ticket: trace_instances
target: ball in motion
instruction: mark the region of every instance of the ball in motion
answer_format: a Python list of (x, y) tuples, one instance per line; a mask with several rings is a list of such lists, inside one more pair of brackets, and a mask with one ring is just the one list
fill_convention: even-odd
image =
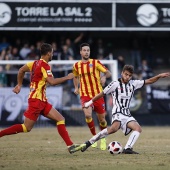
[(108, 152), (109, 150), (110, 154), (114, 154), (114, 155), (122, 153), (123, 149), (122, 144), (121, 146), (120, 142), (116, 141), (112, 141), (108, 146)]

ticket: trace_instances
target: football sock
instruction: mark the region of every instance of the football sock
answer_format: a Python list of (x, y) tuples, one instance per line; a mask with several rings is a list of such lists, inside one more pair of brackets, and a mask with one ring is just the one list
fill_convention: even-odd
[(94, 122), (92, 118), (88, 119), (86, 117), (86, 122), (92, 134), (92, 135), (96, 135), (95, 126)]
[(100, 139), (106, 137), (108, 134), (107, 128), (104, 129), (90, 139), (89, 142), (92, 144), (99, 140)]
[(24, 124), (18, 124), (14, 125), (6, 129), (0, 131), (0, 137), (4, 137), (3, 136), (15, 134), (23, 132), (27, 132), (27, 130)]
[(65, 125), (65, 121), (64, 120), (62, 121), (57, 122), (57, 126), (58, 132), (63, 139), (67, 146), (71, 146), (73, 143), (70, 138), (66, 129)]
[(106, 128), (107, 126), (107, 122), (106, 121), (101, 123), (100, 121), (99, 127), (100, 125), (100, 130), (102, 130)]
[(125, 149), (130, 148), (132, 148), (135, 143), (137, 140), (140, 134), (138, 131), (133, 131), (131, 135), (130, 135), (128, 140), (125, 146)]

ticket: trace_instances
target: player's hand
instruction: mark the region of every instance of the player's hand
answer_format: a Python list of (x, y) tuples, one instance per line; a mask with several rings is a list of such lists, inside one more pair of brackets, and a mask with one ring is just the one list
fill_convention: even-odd
[(106, 76), (102, 76), (100, 80), (101, 85), (104, 86), (106, 81)]
[(79, 93), (79, 89), (77, 88), (75, 88), (74, 92), (77, 96)]
[(16, 85), (13, 90), (14, 93), (18, 94), (20, 92), (21, 88), (21, 86), (20, 85)]
[(91, 100), (89, 101), (84, 103), (84, 107), (87, 108), (91, 105), (92, 105), (93, 101)]
[(168, 73), (163, 73), (159, 74), (160, 78), (170, 77), (170, 72), (166, 72)]
[(69, 73), (67, 76), (68, 80), (73, 79), (74, 78), (74, 74), (73, 73)]

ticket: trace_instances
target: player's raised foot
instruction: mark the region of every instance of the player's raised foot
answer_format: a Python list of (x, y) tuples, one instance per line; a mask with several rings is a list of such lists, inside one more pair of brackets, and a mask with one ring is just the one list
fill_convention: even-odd
[(93, 143), (91, 146), (92, 148), (96, 148), (97, 146), (97, 142)]
[[(91, 146), (91, 143), (88, 141), (87, 140), (84, 144), (84, 146), (82, 146), (81, 151), (84, 152), (87, 148)], [(82, 145), (83, 145), (83, 144), (82, 143)]]
[(74, 144), (68, 147), (69, 154), (70, 153), (71, 154), (80, 150), (81, 150), (80, 144)]
[(125, 154), (140, 154), (137, 152), (133, 151), (133, 149), (131, 148), (126, 148), (128, 149), (124, 149), (122, 153)]
[(101, 139), (100, 148), (102, 150), (106, 150), (107, 146), (106, 143), (106, 139), (104, 138)]
[(87, 145), (85, 144), (75, 144), (71, 146), (68, 148), (68, 149), (71, 154), (76, 152), (82, 150), (82, 148), (83, 148)]

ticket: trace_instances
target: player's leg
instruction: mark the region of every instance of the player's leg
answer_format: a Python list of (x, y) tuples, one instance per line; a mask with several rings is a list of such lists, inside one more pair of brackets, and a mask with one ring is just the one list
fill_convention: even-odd
[[(73, 140), (71, 140), (67, 130), (65, 126), (65, 120), (63, 116), (55, 109), (52, 107), (49, 112), (48, 114), (44, 114), (45, 116), (46, 117), (55, 121), (56, 121), (56, 125), (58, 132), (66, 144), (68, 148), (68, 151), (71, 153), (77, 152), (76, 151), (81, 149), (82, 148), (78, 148), (80, 146), (76, 144), (74, 145), (72, 141)], [(49, 104), (46, 108), (46, 110), (45, 112), (49, 109), (47, 108), (51, 106)], [(75, 147), (76, 148), (77, 146), (77, 150), (75, 151)]]
[(134, 121), (130, 121), (127, 125), (127, 129), (128, 128), (132, 130), (133, 130), (133, 131), (129, 137), (129, 138), (124, 148), (123, 153), (128, 154), (139, 154), (136, 152), (132, 150), (134, 149), (132, 149), (134, 145), (138, 139), (140, 135), (140, 134), (142, 131), (141, 126), (137, 123), (139, 122)]
[(42, 108), (38, 107), (35, 107), (40, 105), (36, 102), (39, 102), (39, 100), (29, 100), (28, 103), (28, 108), (24, 113), (25, 119), (23, 124), (17, 124), (10, 127), (6, 129), (0, 131), (0, 137), (7, 135), (17, 134), (18, 133), (27, 132), (31, 131), (32, 128), (38, 117), (41, 110), (40, 109)]
[(83, 108), (83, 111), (85, 116), (85, 120), (89, 128), (92, 135), (95, 135), (96, 134), (95, 125), (94, 121), (92, 117), (92, 107), (87, 107), (89, 108)]
[(109, 127), (104, 129), (90, 139), (89, 141), (85, 142), (85, 146), (82, 147), (81, 151), (83, 152), (90, 146), (95, 142), (99, 140), (108, 136), (109, 135), (118, 131), (120, 127), (120, 122), (118, 121), (114, 121), (112, 125)]
[(81, 102), (83, 110), (85, 116), (85, 120), (89, 128), (92, 135), (96, 135), (95, 125), (94, 121), (92, 117), (92, 109), (93, 105), (87, 108), (84, 107), (84, 103), (89, 101), (90, 99), (91, 101), (91, 98), (87, 96), (83, 96), (82, 98), (81, 96)]
[(105, 112), (103, 113), (98, 113), (96, 114), (99, 122), (100, 130), (102, 130), (106, 128), (107, 126), (107, 122), (105, 118), (106, 113)]
[(70, 138), (66, 129), (65, 124), (65, 120), (63, 116), (55, 109), (52, 107), (48, 114), (47, 113), (46, 117), (55, 121), (56, 121), (56, 125), (58, 130), (58, 132), (65, 142), (67, 146), (71, 146), (73, 143)]
[[(106, 128), (107, 128), (107, 123), (105, 117), (105, 112), (103, 113), (97, 113), (97, 115), (99, 123), (100, 129), (101, 131)], [(102, 138), (100, 144), (100, 149), (102, 150), (106, 150), (107, 146), (106, 142), (106, 138)]]
[[(105, 109), (105, 105), (104, 98), (102, 98), (98, 99), (98, 100), (94, 102), (94, 110), (96, 113), (99, 123), (100, 130), (102, 130), (106, 128), (107, 128), (107, 122), (105, 118), (106, 113)], [(107, 146), (106, 142), (106, 138), (102, 138), (100, 142), (100, 149), (102, 150), (106, 150)]]
[[(91, 133), (93, 136), (97, 134), (96, 133), (95, 125), (94, 121), (92, 117), (92, 107), (87, 107), (89, 108), (83, 108), (84, 113), (85, 115), (85, 119), (87, 124), (89, 128)], [(98, 147), (97, 146), (97, 142), (93, 143), (91, 146), (94, 148)]]
[(3, 136), (16, 134), (24, 132), (27, 133), (25, 132), (30, 132), (32, 128), (33, 127), (35, 122), (34, 121), (27, 118), (25, 118), (25, 120), (23, 124), (16, 124), (5, 129), (0, 131), (0, 137), (4, 137)]
[(93, 103), (94, 105), (94, 110), (97, 114), (98, 119), (99, 123), (100, 129), (101, 130), (105, 129), (107, 127), (107, 123), (105, 118), (106, 114), (105, 105), (104, 98), (101, 98), (99, 99)]

